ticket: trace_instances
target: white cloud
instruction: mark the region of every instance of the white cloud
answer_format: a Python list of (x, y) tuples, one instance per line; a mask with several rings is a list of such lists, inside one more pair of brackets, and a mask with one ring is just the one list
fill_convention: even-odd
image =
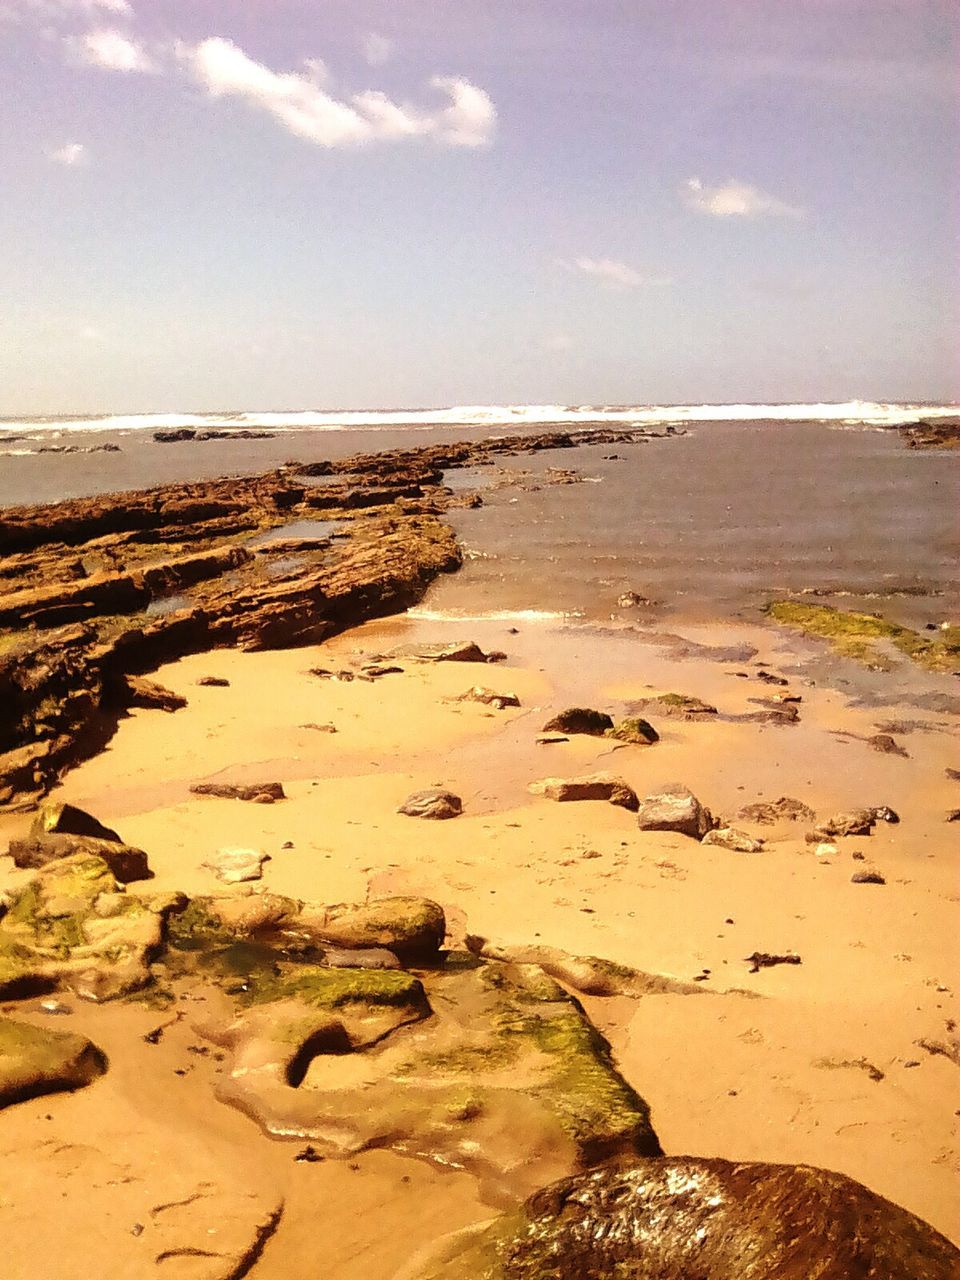
[(88, 154), (84, 144), (77, 142), (73, 142), (47, 152), (48, 158), (54, 162), (68, 168), (75, 168), (84, 166), (88, 160)]
[(631, 289), (646, 285), (661, 285), (670, 283), (669, 277), (645, 275), (623, 262), (606, 258), (597, 259), (585, 257), (562, 263), (567, 269), (581, 273), (596, 280), (607, 287), (618, 289)]
[(113, 29), (102, 29), (88, 33), (71, 43), (83, 62), (106, 69), (126, 73), (151, 73), (157, 71), (157, 67), (138, 42)]
[(383, 65), (392, 58), (396, 50), (395, 42), (379, 33), (371, 32), (364, 37), (362, 46), (364, 58), (371, 67), (378, 67)]
[(73, 15), (90, 18), (109, 14), (118, 17), (131, 17), (134, 11), (128, 0), (9, 0), (5, 3), (0, 3), (0, 17), (12, 19), (16, 21), (31, 17), (35, 19), (55, 21), (60, 18), (68, 18)]
[(327, 148), (424, 135), (448, 145), (478, 147), (491, 141), (497, 115), (493, 104), (485, 92), (463, 79), (436, 76), (429, 83), (449, 97), (449, 105), (431, 112), (393, 101), (380, 91), (368, 90), (341, 101), (322, 89), (312, 68), (305, 73), (277, 72), (251, 58), (229, 39), (214, 37), (195, 45), (177, 44), (178, 59), (212, 97), (237, 97), (269, 113), (292, 134)]
[(803, 210), (787, 203), (749, 184), (731, 179), (724, 183), (716, 186), (705, 185), (698, 177), (688, 179), (683, 188), (683, 198), (688, 207), (713, 217), (724, 218), (738, 217), (753, 218), (771, 216), (799, 219), (804, 216)]

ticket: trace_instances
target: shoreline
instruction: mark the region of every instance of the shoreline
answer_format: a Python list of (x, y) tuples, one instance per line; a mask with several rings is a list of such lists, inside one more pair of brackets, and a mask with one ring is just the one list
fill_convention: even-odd
[[(437, 573), (421, 619), (403, 612), (330, 631), (292, 609), (296, 648), (229, 644), (183, 655), (155, 640), (156, 684), (185, 704), (172, 711), (127, 702), (108, 741), (52, 784), (51, 799), (80, 805), (147, 853), (154, 878), (128, 886), (125, 897), (148, 903), (180, 893), (192, 902), (372, 903), (399, 895), (430, 899), (444, 908), (449, 954), (462, 957), (468, 935), (501, 950), (541, 948), (668, 984), (663, 994), (592, 993), (560, 980), (610, 1046), (614, 1069), (649, 1107), (656, 1136), (668, 1155), (813, 1165), (852, 1177), (957, 1240), (956, 1012), (955, 868), (945, 816), (957, 803), (951, 680), (895, 650), (893, 671), (872, 671), (861, 657), (831, 650), (829, 637), (745, 622), (605, 628), (510, 616), (465, 621), (440, 617), (452, 581)], [(391, 1280), (448, 1231), (482, 1222), (572, 1165), (568, 1149), (534, 1127), (502, 1088), (505, 1120), (482, 1132), (503, 1161), (496, 1189), (442, 1144), (424, 1151), (363, 1149), (338, 1156), (312, 1137), (269, 1138), (248, 1115), (216, 1101), (232, 1061), (209, 1027), (228, 1014), (227, 983), (198, 972), (179, 977), (161, 952), (152, 984), (114, 1000), (92, 1004), (61, 990), (69, 1014), (52, 1019), (38, 998), (4, 1001), (3, 1013), (38, 1027), (76, 1030), (106, 1051), (110, 1069), (87, 1089), (20, 1103), (4, 1111), (4, 1204), (22, 1245), (9, 1262), (25, 1279), (40, 1257), (58, 1260), (57, 1280), (80, 1280), (91, 1247), (110, 1259), (107, 1280), (174, 1258), (184, 1280), (227, 1280), (243, 1264), (257, 1280), (310, 1273), (320, 1235), (331, 1280)], [(383, 581), (384, 532), (398, 536), (399, 575), (419, 602), (429, 588), (421, 569), (452, 554), (441, 515), (464, 497), (417, 472), (420, 496), (396, 495), (412, 474), (381, 458), (366, 476), (390, 507), (312, 509), (358, 525), (350, 539), (308, 549), (323, 595), (358, 545), (367, 553), (343, 598), (369, 609), (366, 584)], [(631, 811), (599, 800), (562, 804), (530, 791), (538, 780), (614, 773), (642, 797), (678, 779), (721, 819), (764, 845), (744, 854), (674, 833), (640, 830)], [(322, 1098), (324, 1087), (373, 1089), (376, 1065), (421, 1036), (416, 1025), (392, 1031), (379, 1049), (315, 1058), (297, 1095)], [(550, 717), (573, 705), (650, 718), (660, 738), (651, 747), (577, 734), (545, 734)], [(861, 835), (806, 841), (816, 822), (861, 806), (889, 807), (901, 820)], [(396, 812), (420, 788), (447, 788), (463, 799), (463, 812), (452, 821), (426, 822)], [(209, 867), (219, 849), (237, 847), (267, 854), (258, 880), (226, 888)], [(191, 793), (194, 784), (257, 785), (268, 777), (281, 782), (287, 798), (267, 805)], [(495, 663), (418, 660), (429, 646), (472, 642), (507, 655)], [(764, 825), (739, 812), (790, 795), (817, 817)], [(0, 858), (0, 891), (12, 902), (37, 876)], [(0, 812), (0, 844), (26, 835), (31, 814)], [(248, 622), (277, 597), (266, 576), (250, 585)], [(462, 699), (475, 685), (518, 697), (519, 708)], [(799, 955), (801, 962), (751, 971), (750, 953)], [(176, 613), (144, 627), (140, 635), (176, 635)], [(673, 714), (672, 694), (715, 711)], [(438, 1011), (431, 984), (449, 979), (414, 965)], [(287, 507), (263, 520), (268, 533), (291, 521)], [(871, 740), (884, 731), (906, 755), (879, 750)], [(884, 884), (852, 881), (865, 866), (878, 868)], [(114, 646), (126, 664), (142, 640)]]

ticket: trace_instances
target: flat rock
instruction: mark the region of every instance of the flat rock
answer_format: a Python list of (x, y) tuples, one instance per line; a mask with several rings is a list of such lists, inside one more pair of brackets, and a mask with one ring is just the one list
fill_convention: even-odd
[(607, 731), (607, 735), (620, 741), (641, 745), (651, 745), (659, 741), (659, 734), (647, 720), (639, 717), (629, 717), (620, 721), (611, 729)]
[(818, 839), (826, 839), (834, 837), (870, 835), (877, 820), (876, 809), (864, 808), (855, 810), (836, 813), (816, 827), (814, 833)]
[(601, 737), (614, 728), (613, 719), (606, 713), (589, 708), (572, 707), (563, 710), (543, 725), (542, 733), (577, 734)]
[(82, 1088), (106, 1072), (107, 1062), (103, 1054), (91, 1041), (80, 1035), (37, 1027), (30, 1024), (0, 1016), (0, 1108), (38, 1096), (55, 1092)]
[(720, 827), (707, 832), (700, 842), (705, 845), (722, 847), (731, 851), (752, 853), (761, 851), (764, 846), (764, 840), (752, 838), (746, 833), (732, 827)]
[(197, 680), (197, 685), (201, 687), (230, 687), (230, 682), (228, 679), (211, 675), (206, 675)]
[(405, 648), (396, 651), (396, 656), (407, 656), (426, 661), (471, 662), (486, 663), (493, 656), (487, 654), (473, 641), (462, 641), (444, 644), (424, 645)]
[(520, 707), (520, 701), (514, 693), (499, 693), (493, 690), (480, 686), (475, 686), (458, 696), (458, 701), (470, 701), (493, 706), (500, 710), (510, 707)]
[(126, 676), (124, 680), (125, 690), (125, 700), (128, 706), (150, 709), (156, 709), (173, 712), (189, 705), (187, 699), (158, 683), (140, 676)]
[(298, 918), (299, 925), (323, 943), (329, 942), (344, 948), (365, 950), (384, 947), (403, 959), (425, 959), (436, 955), (442, 944), (447, 930), (443, 909), (430, 899), (411, 896), (395, 896), (375, 899), (367, 903), (326, 905), (320, 907), (304, 906)]
[(903, 746), (898, 743), (892, 735), (885, 733), (879, 733), (871, 736), (867, 740), (874, 750), (886, 754), (892, 754), (909, 759), (909, 754)]
[(408, 816), (436, 820), (442, 820), (457, 817), (462, 813), (463, 807), (461, 798), (452, 792), (441, 789), (426, 789), (411, 794), (398, 809), (398, 813)]
[(784, 796), (772, 802), (757, 802), (741, 808), (736, 815), (739, 819), (764, 825), (775, 825), (781, 822), (813, 822), (816, 816), (814, 810), (802, 802), (793, 798)]
[(802, 1165), (751, 1164), (684, 1157), (637, 1161), (628, 1168), (602, 1168), (555, 1183), (532, 1196), (520, 1210), (509, 1213), (483, 1228), (472, 1228), (447, 1238), (427, 1260), (416, 1261), (395, 1280), (583, 1280), (809, 1280), (868, 1280), (955, 1280), (960, 1271), (960, 1251), (925, 1222), (843, 1175)]
[(687, 721), (694, 721), (713, 718), (719, 714), (716, 707), (695, 696), (671, 692), (635, 702), (632, 706), (638, 711), (651, 710), (663, 717)]
[(200, 865), (212, 871), (222, 882), (229, 884), (258, 880), (262, 878), (262, 864), (270, 858), (261, 850), (239, 847), (223, 847)]
[(635, 812), (639, 806), (639, 800), (633, 789), (621, 778), (608, 773), (598, 773), (568, 779), (548, 778), (530, 784), (529, 790), (533, 793), (558, 802), (602, 800)]
[(283, 786), (280, 782), (262, 782), (251, 784), (198, 783), (191, 786), (190, 791), (194, 794), (262, 803), (269, 803), (286, 798)]
[(711, 814), (684, 784), (671, 783), (641, 799), (638, 814), (638, 825), (641, 830), (675, 832), (700, 840), (716, 825)]

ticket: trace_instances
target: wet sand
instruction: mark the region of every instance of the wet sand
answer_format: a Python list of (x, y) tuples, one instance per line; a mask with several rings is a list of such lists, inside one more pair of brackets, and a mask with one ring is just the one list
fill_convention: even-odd
[[(102, 754), (69, 774), (57, 795), (89, 810), (147, 851), (157, 877), (142, 891), (214, 892), (219, 882), (200, 865), (217, 847), (240, 844), (268, 852), (261, 888), (328, 903), (399, 891), (428, 895), (444, 905), (451, 934), (478, 933), (502, 943), (541, 943), (703, 983), (708, 990), (757, 993), (583, 1001), (612, 1044), (622, 1072), (651, 1106), (654, 1126), (667, 1153), (812, 1163), (848, 1173), (958, 1240), (957, 1064), (916, 1044), (949, 1042), (958, 967), (956, 841), (944, 815), (958, 804), (956, 717), (916, 706), (927, 694), (954, 691), (956, 680), (903, 665), (883, 678), (894, 706), (870, 706), (870, 680), (846, 662), (822, 680), (818, 646), (776, 629), (728, 625), (682, 629), (685, 640), (757, 648), (750, 660), (686, 656), (633, 634), (527, 625), (512, 635), (502, 621), (469, 625), (469, 639), (509, 652), (507, 662), (486, 666), (398, 661), (403, 671), (371, 682), (319, 679), (310, 667), (340, 668), (406, 643), (467, 638), (464, 626), (400, 619), (362, 627), (318, 648), (256, 654), (222, 651), (190, 657), (158, 671), (155, 678), (190, 700), (181, 712), (134, 711)], [(9, 1259), (11, 1277), (88, 1275), (91, 1256), (105, 1278), (135, 1275), (166, 1250), (160, 1274), (193, 1279), (224, 1274), (221, 1259), (284, 1202), (284, 1212), (250, 1274), (390, 1278), (412, 1252), (449, 1229), (493, 1215), (471, 1177), (382, 1151), (312, 1164), (293, 1161), (299, 1144), (268, 1141), (251, 1122), (211, 1100), (217, 1058), (197, 1051), (192, 1009), (151, 1046), (141, 1036), (168, 1016), (137, 1001), (96, 1008), (71, 998), (69, 1024), (105, 1047), (112, 1070), (86, 1091), (22, 1104), (5, 1112), (0, 1220), (19, 1241)], [(837, 810), (888, 804), (903, 819), (818, 857), (799, 824), (750, 829), (769, 841), (759, 854), (736, 854), (679, 836), (638, 831), (632, 814), (602, 802), (559, 804), (529, 794), (530, 781), (601, 770), (620, 774), (641, 794), (671, 780), (683, 780), (714, 813), (730, 817), (744, 804), (793, 795), (825, 817)], [(758, 680), (761, 661), (785, 676), (802, 700), (798, 725), (653, 719), (662, 741), (648, 748), (583, 737), (545, 746), (535, 740), (547, 718), (566, 705), (589, 705), (620, 714), (632, 701), (669, 690), (697, 695), (732, 717), (760, 709), (751, 700), (783, 691)], [(453, 821), (428, 824), (395, 813), (408, 792), (439, 783), (463, 797), (465, 814)], [(190, 795), (192, 782), (282, 780), (289, 800), (266, 806)], [(863, 739), (894, 717), (922, 725), (898, 737), (910, 758), (878, 754)], [(522, 707), (500, 711), (454, 699), (475, 683), (518, 695)], [(799, 953), (803, 963), (749, 973), (752, 952)], [(886, 884), (852, 884), (851, 873), (868, 864), (881, 868)], [(0, 841), (22, 832), (28, 817), (0, 819)], [(0, 888), (29, 878), (1, 860)], [(229, 679), (227, 689), (196, 686), (208, 673)], [(299, 726), (334, 723), (335, 735)], [(217, 1232), (216, 1251), (197, 1244)]]

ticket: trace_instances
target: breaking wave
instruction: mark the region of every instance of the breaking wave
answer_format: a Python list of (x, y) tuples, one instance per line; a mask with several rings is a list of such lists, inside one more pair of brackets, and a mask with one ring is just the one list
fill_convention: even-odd
[(440, 427), (487, 427), (492, 428), (598, 424), (654, 426), (702, 422), (743, 421), (827, 421), (842, 425), (886, 425), (914, 418), (952, 416), (960, 412), (960, 406), (856, 401), (841, 403), (652, 405), (613, 406), (515, 405), (459, 406), (429, 409), (237, 412), (217, 413), (157, 413), (91, 416), (62, 416), (0, 419), (0, 435), (27, 433), (122, 432), (180, 428), (235, 430), (255, 428), (283, 432), (311, 431), (425, 429)]

